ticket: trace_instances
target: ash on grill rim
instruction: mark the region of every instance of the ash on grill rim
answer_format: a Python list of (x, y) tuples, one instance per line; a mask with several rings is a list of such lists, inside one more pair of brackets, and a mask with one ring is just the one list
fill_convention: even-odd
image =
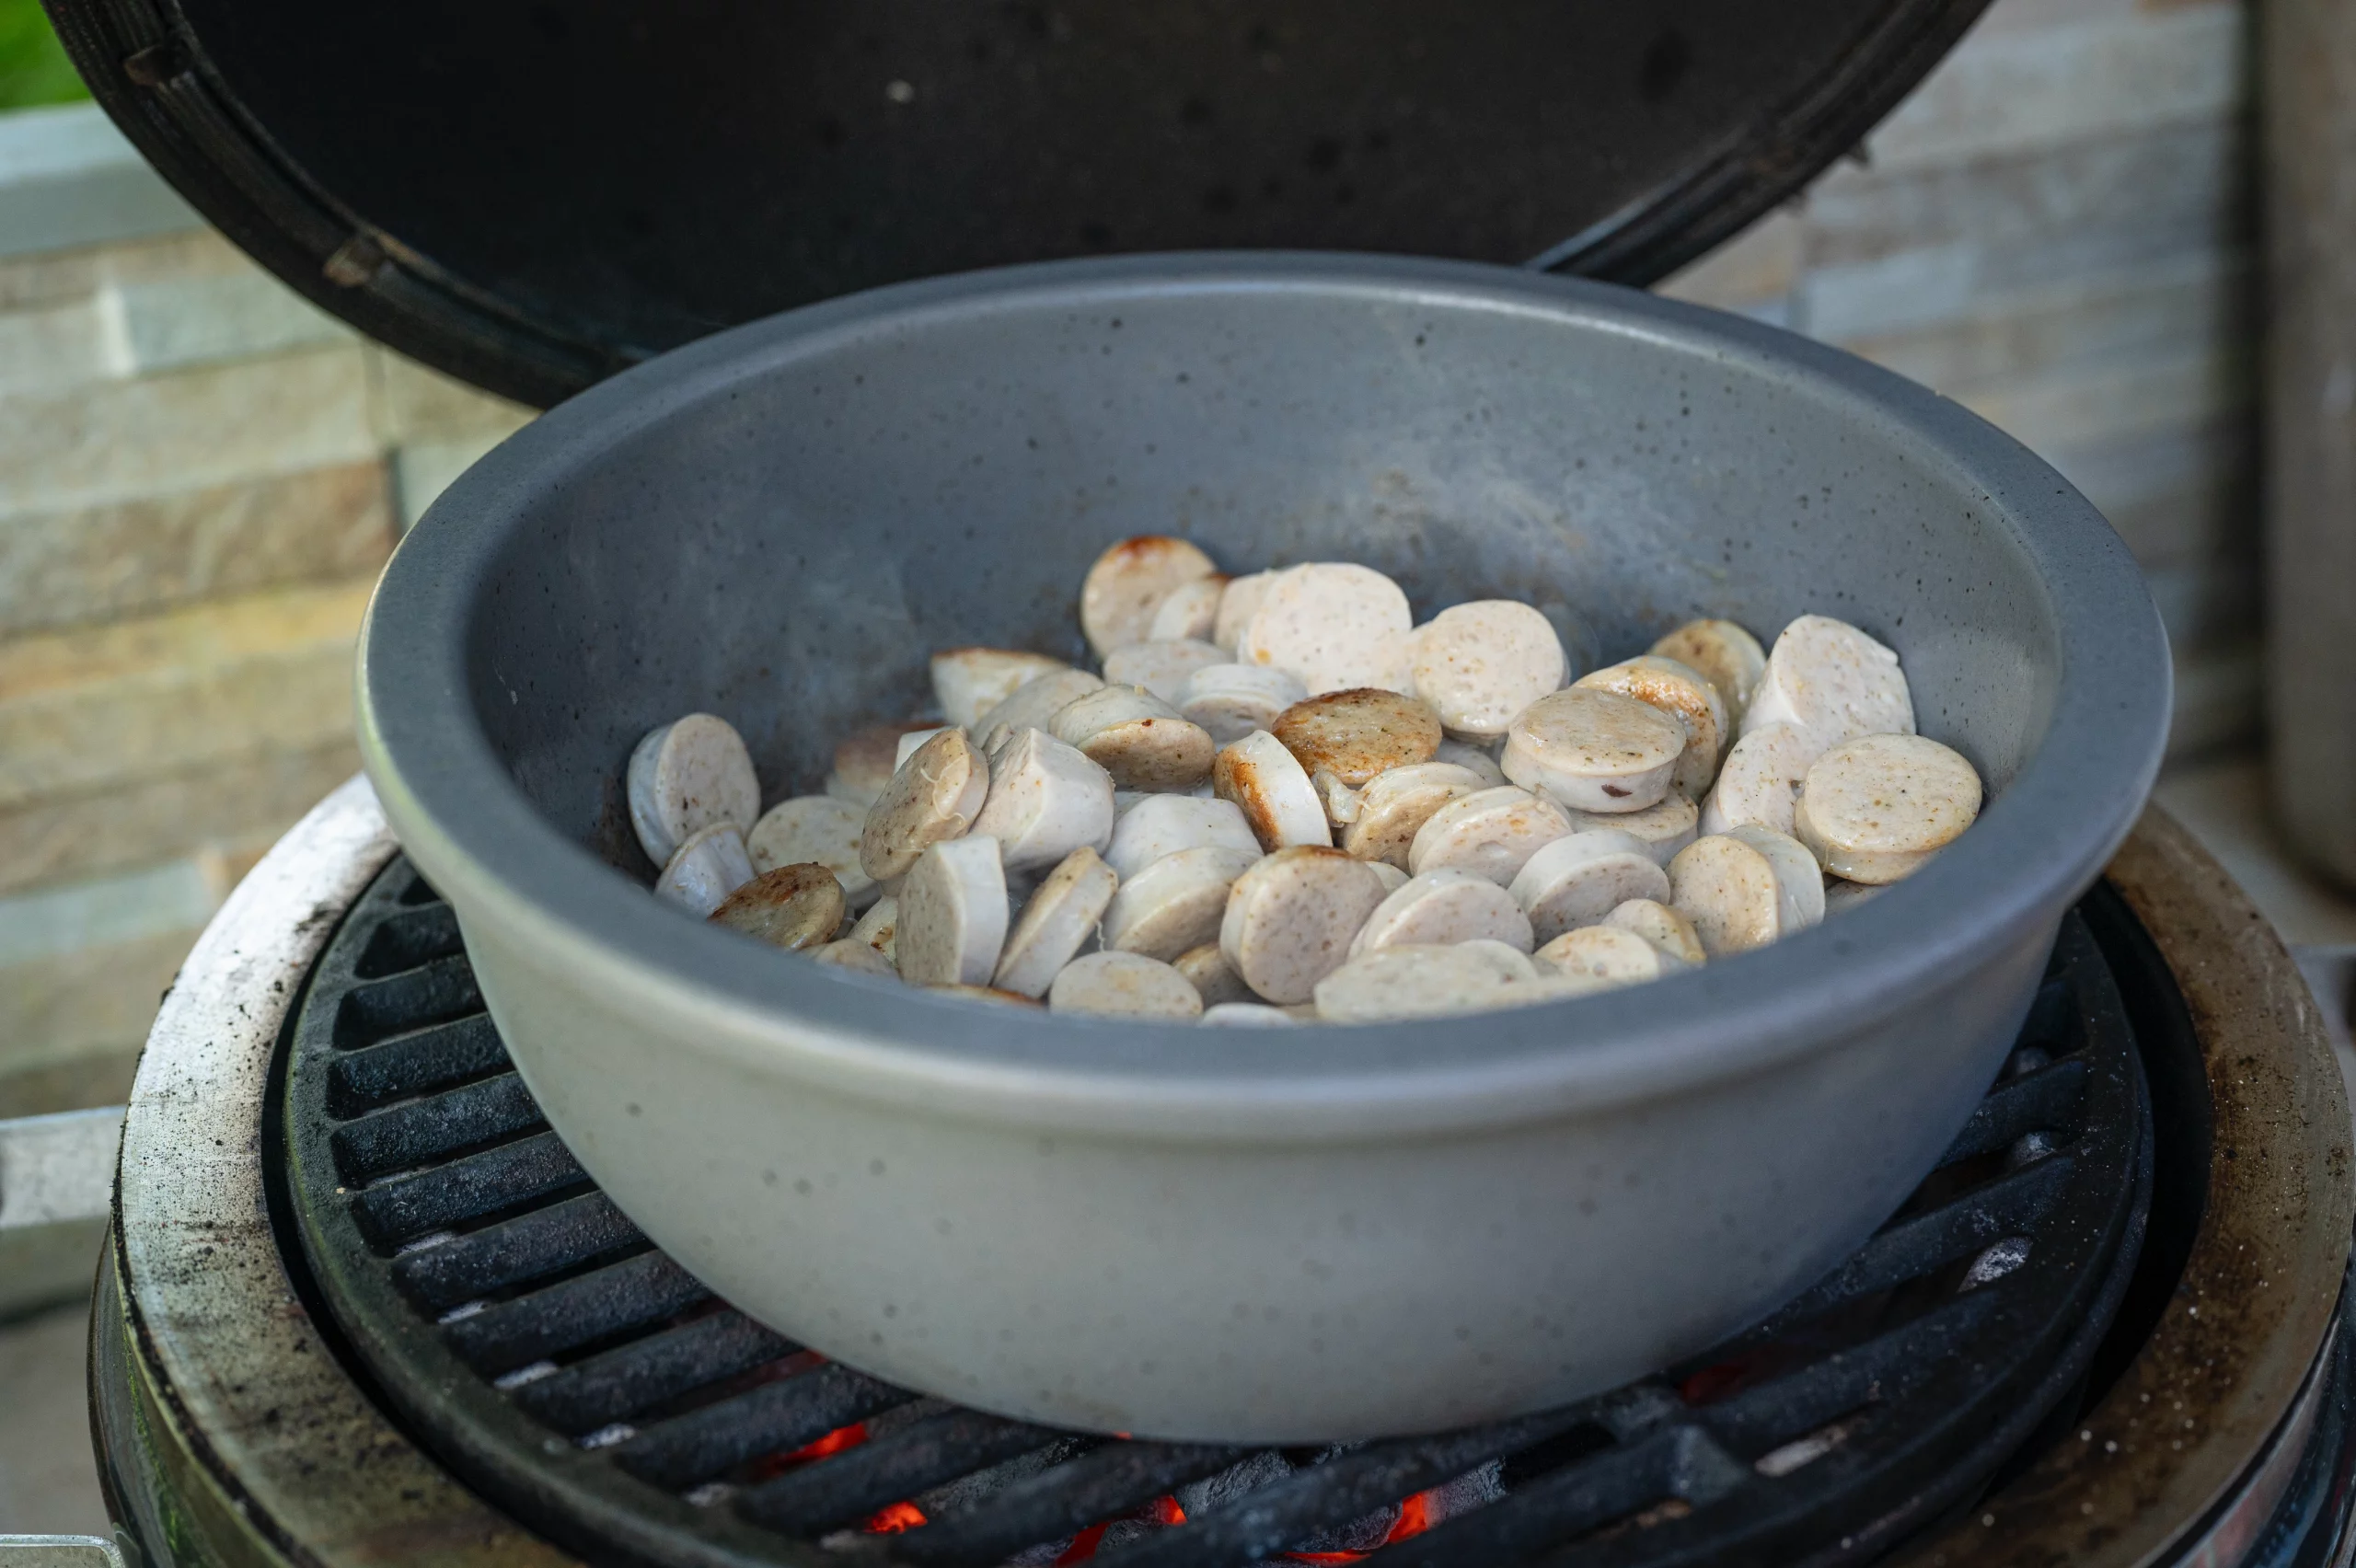
[[(543, 1124), (488, 1024), (448, 907), (398, 859), (359, 901), (317, 968), (282, 1058), (283, 1193), (344, 1348), (426, 1446), (543, 1533), (600, 1560), (683, 1565), (839, 1561), (815, 1543), (894, 1505), (987, 1490), (987, 1499), (870, 1546), (864, 1560), (949, 1564), (1052, 1558), (1080, 1531), (1258, 1468), (1265, 1482), (1166, 1529), (1139, 1526), (1101, 1538), (1105, 1562), (1238, 1563), (1303, 1547), (1380, 1544), (1384, 1511), (1469, 1473), (1504, 1497), (1381, 1548), (1384, 1563), (1507, 1562), (1588, 1539), (1617, 1563), (1672, 1558), (1701, 1544), (1830, 1562), (1866, 1558), (1973, 1492), (2081, 1380), (2134, 1269), (2151, 1191), (2149, 1114), (2131, 1027), (2104, 957), (2073, 915), (2013, 1059), (1930, 1180), (1865, 1248), (1766, 1323), (1682, 1367), (1557, 1411), (1462, 1432), (1300, 1456), (1218, 1445), (1113, 1441), (956, 1410), (818, 1358), (716, 1300), (620, 1216)], [(872, 1420), (869, 1441), (795, 1466), (776, 1458)]]

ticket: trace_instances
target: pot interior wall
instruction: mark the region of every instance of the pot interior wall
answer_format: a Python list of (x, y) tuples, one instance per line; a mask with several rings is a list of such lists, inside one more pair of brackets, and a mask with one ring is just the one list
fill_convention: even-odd
[(770, 799), (819, 787), (836, 738), (854, 725), (923, 710), (929, 651), (966, 642), (1028, 648), (1085, 662), (1074, 605), (1086, 566), (1110, 540), (1140, 531), (1194, 537), (1230, 572), (1324, 558), (1360, 560), (1394, 575), (1423, 618), (1455, 601), (1500, 595), (1532, 602), (1555, 620), (1580, 667), (1630, 655), (1684, 617), (1727, 615), (1769, 640), (1789, 617), (1813, 610), (1852, 620), (1900, 651), (1924, 732), (1959, 747), (1999, 790), (2042, 738), (2060, 674), (2051, 605), (2008, 529), (1949, 464), (1870, 402), (1782, 363), (1596, 311), (1588, 290), (1575, 314), (1209, 281), (1197, 287), (1001, 296), (808, 338), (753, 339), (617, 442), (567, 458), (562, 482), (539, 486), (479, 596), (469, 629), (474, 703), (494, 746), (540, 811), (615, 865), (645, 875), (620, 799), (622, 763), (644, 730), (691, 709), (721, 713), (745, 733)]

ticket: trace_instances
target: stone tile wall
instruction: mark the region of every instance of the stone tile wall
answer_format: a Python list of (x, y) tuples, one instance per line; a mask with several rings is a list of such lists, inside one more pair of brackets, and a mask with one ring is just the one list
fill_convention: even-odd
[[(406, 517), (526, 416), (360, 340), (264, 275), (191, 217), (87, 106), (0, 121), (0, 1115), (100, 1102), (120, 1093), (160, 990), (225, 888), (285, 824), (353, 767), (348, 665), (367, 587)], [(1798, 202), (1669, 285), (1669, 291), (1781, 322), (1869, 355), (1966, 402), (2052, 459), (2103, 507), (2144, 562), (2177, 645), (2180, 750), (2215, 748), (2254, 732), (2257, 538), (2252, 490), (2250, 112), (2245, 10), (2232, 0), (2000, 0), (1965, 44), (1864, 147)]]

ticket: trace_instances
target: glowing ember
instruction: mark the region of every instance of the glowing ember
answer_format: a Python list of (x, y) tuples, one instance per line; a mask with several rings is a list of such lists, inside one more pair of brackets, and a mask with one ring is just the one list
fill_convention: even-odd
[[(1412, 1495), (1402, 1505), (1400, 1514), (1380, 1545), (1387, 1546), (1419, 1535), (1430, 1528), (1439, 1501), (1435, 1492), (1427, 1491)], [(1359, 1551), (1307, 1551), (1284, 1554), (1288, 1560), (1298, 1562), (1320, 1565), (1354, 1563), (1370, 1554)]]
[(924, 1526), (928, 1522), (925, 1515), (912, 1503), (902, 1501), (888, 1505), (871, 1517), (861, 1528), (867, 1533), (877, 1534), (899, 1533)]

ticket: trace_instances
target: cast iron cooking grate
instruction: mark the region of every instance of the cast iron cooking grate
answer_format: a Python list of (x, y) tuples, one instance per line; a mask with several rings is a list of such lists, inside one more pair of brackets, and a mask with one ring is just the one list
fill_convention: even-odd
[(1972, 1495), (2047, 1421), (2071, 1419), (2080, 1382), (2132, 1272), (2149, 1200), (2151, 1136), (2132, 1035), (2110, 971), (2076, 915), (2069, 919), (2017, 1049), (1936, 1171), (1863, 1249), (1762, 1325), (1680, 1366), (1565, 1408), (1462, 1431), (1316, 1450), (1132, 1440), (1047, 1429), (928, 1400), (806, 1351), (721, 1302), (645, 1239), (593, 1184), (538, 1113), (484, 1011), (451, 909), (398, 859), (358, 902), (312, 974), (283, 1061), (283, 1193), (317, 1289), (358, 1368), (416, 1435), (477, 1489), (552, 1539), (596, 1562), (669, 1564), (857, 1562), (947, 1568), (1009, 1562), (1205, 1565), (1375, 1558), (1380, 1568), (1551, 1560), (1614, 1564), (1862, 1561)]

